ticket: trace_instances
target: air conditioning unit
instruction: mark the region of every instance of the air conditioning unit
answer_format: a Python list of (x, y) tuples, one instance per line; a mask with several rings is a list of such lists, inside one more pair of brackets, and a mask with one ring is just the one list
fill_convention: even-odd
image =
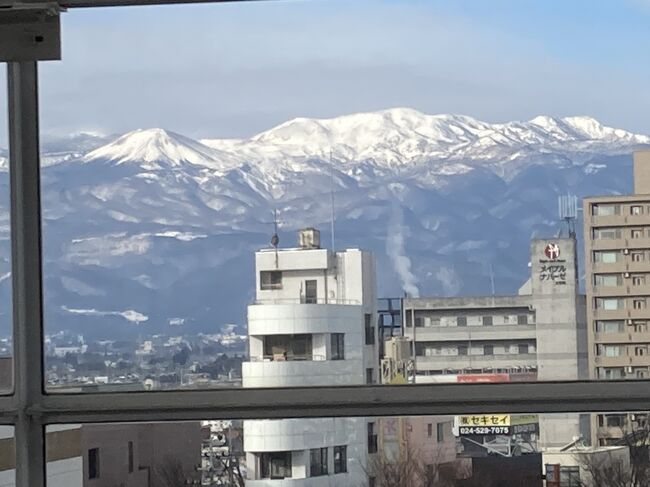
[(631, 366), (626, 366), (625, 369), (626, 374), (632, 374), (633, 372), (633, 367)]
[(627, 322), (628, 326), (629, 325), (633, 324), (633, 320), (632, 319), (628, 319)]
[(626, 255), (630, 254), (629, 253), (629, 248), (628, 250), (627, 248), (623, 250), (623, 253)]
[(623, 274), (624, 278), (630, 278), (630, 273), (628, 272), (626, 272)]

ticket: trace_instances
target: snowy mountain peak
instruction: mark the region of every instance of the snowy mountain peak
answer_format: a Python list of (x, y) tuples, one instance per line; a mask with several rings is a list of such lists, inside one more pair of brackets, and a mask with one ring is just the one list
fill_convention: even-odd
[(159, 128), (139, 129), (128, 133), (108, 144), (90, 152), (84, 157), (85, 162), (99, 159), (113, 161), (119, 164), (130, 162), (144, 163), (146, 167), (152, 166), (162, 163), (168, 166), (181, 166), (185, 163), (211, 166), (219, 159), (220, 153), (192, 139), (176, 133)]

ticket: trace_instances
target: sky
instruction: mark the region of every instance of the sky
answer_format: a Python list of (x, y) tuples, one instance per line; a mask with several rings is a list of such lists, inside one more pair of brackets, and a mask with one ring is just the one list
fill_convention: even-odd
[[(650, 135), (650, 0), (489, 0), (273, 0), (247, 3), (72, 10), (62, 15), (63, 61), (40, 63), (41, 129), (45, 138), (81, 131), (122, 133), (139, 128), (160, 127), (198, 138), (248, 137), (294, 117), (330, 117), (350, 113), (404, 106), (432, 114), (449, 113), (469, 115), (490, 122), (525, 120), (541, 114), (554, 116), (591, 115), (606, 124)], [(6, 146), (6, 122), (0, 118), (0, 147)], [(6, 107), (6, 92), (1, 90), (0, 109)]]

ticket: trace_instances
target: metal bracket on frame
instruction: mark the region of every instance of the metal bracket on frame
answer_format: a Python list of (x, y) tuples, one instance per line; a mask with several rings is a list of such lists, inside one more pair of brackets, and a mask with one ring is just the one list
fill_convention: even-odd
[(0, 0), (0, 62), (60, 60), (61, 56), (60, 13), (62, 9), (58, 3), (51, 2), (45, 3), (11, 2)]

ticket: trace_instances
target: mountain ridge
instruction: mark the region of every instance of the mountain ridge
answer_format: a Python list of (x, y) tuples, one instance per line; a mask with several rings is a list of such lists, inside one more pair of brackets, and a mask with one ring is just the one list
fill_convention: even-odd
[[(268, 245), (274, 229), (274, 210), (278, 210), (281, 246), (294, 246), (294, 230), (307, 225), (321, 228), (323, 242), (330, 242), (331, 213), (335, 214), (336, 248), (361, 247), (375, 252), (381, 296), (400, 296), (405, 289), (425, 295), (489, 294), (493, 276), (497, 293), (514, 293), (527, 277), (528, 243), (531, 236), (555, 236), (561, 228), (556, 207), (558, 195), (618, 194), (631, 191), (631, 151), (649, 145), (650, 137), (605, 126), (590, 117), (536, 117), (530, 121), (490, 124), (459, 115), (427, 115), (405, 108), (337, 118), (327, 123), (306, 119), (292, 120), (250, 138), (202, 142), (164, 129), (142, 129), (116, 137), (71, 137), (69, 143), (44, 147), (42, 182), (45, 319), (48, 332), (64, 329), (107, 338), (145, 333), (183, 332), (171, 324), (184, 323), (182, 330), (209, 331), (229, 323), (244, 324), (246, 305), (254, 298), (253, 252)], [(11, 271), (9, 225), (0, 225), (0, 277)], [(11, 279), (0, 280), (0, 299), (9, 300)], [(8, 222), (8, 200), (0, 198), (0, 220)], [(0, 171), (0, 187), (8, 188), (8, 171)], [(0, 327), (7, 315), (0, 306)]]

